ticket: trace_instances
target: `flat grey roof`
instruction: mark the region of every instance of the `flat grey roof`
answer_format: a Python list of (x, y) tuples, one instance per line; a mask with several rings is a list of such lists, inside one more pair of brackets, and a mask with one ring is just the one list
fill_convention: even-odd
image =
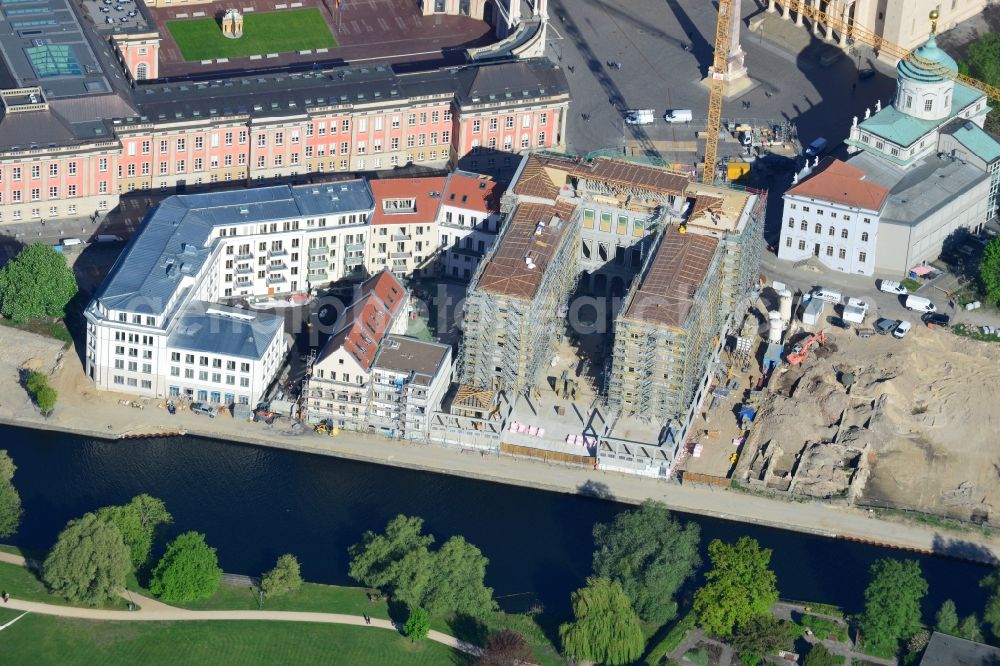
[(904, 170), (875, 157), (865, 151), (849, 159), (848, 164), (862, 170), (868, 179), (891, 190), (881, 217), (884, 222), (912, 225), (916, 225), (949, 203), (955, 197), (967, 191), (988, 178), (987, 174), (971, 164), (948, 158), (940, 158), (936, 155), (929, 155), (918, 162), (914, 167)]
[(217, 304), (199, 301), (190, 304), (175, 321), (167, 343), (169, 347), (208, 354), (257, 359), (262, 357), (276, 336), (283, 332), (284, 317), (264, 312), (240, 309)]
[(184, 277), (197, 275), (212, 250), (208, 240), (214, 227), (253, 222), (327, 215), (372, 210), (373, 200), (368, 184), (363, 179), (321, 185), (283, 186), (243, 189), (169, 197), (151, 212), (122, 254), (100, 288), (97, 298), (107, 309), (162, 315), (168, 302), (178, 289), (189, 289), (194, 283)]
[(412, 382), (427, 387), (439, 371), (445, 358), (450, 351), (450, 347), (441, 343), (428, 342), (402, 335), (389, 335), (380, 347), (379, 355), (374, 362), (373, 367), (400, 373), (412, 373)]
[(1000, 666), (1000, 649), (987, 645), (963, 639), (938, 632), (933, 632), (919, 666)]
[(0, 77), (3, 87), (41, 86), (49, 99), (107, 93), (112, 92), (112, 87), (84, 31), (91, 30), (90, 26), (84, 26), (74, 6), (67, 0), (9, 0), (0, 4), (3, 19), (0, 23), (0, 53), (3, 59), (3, 73)]

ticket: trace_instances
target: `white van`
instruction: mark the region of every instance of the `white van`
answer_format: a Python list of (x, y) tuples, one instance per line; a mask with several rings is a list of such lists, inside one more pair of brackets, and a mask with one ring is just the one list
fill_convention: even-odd
[(76, 246), (83, 245), (83, 241), (78, 238), (65, 238), (60, 241), (63, 246)]
[(904, 306), (909, 310), (927, 313), (936, 312), (936, 307), (929, 299), (913, 295), (907, 296)]
[(687, 109), (675, 109), (667, 111), (664, 117), (665, 120), (670, 123), (687, 123), (693, 121), (693, 114), (691, 110)]
[(652, 109), (632, 109), (626, 111), (625, 120), (626, 124), (639, 125), (647, 125), (655, 122), (655, 111)]
[(838, 292), (819, 287), (811, 291), (812, 297), (827, 302), (837, 304), (841, 303), (842, 299), (842, 295)]

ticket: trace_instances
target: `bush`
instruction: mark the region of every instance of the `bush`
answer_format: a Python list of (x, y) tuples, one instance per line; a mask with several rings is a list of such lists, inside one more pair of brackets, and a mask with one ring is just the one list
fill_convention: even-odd
[(404, 625), (403, 630), (404, 635), (412, 641), (423, 640), (428, 636), (430, 628), (430, 622), (428, 612), (421, 608), (417, 607), (412, 609)]
[(696, 617), (693, 612), (689, 612), (678, 620), (661, 641), (650, 650), (645, 660), (646, 666), (659, 666), (662, 661), (679, 645), (686, 635), (696, 624)]
[(303, 581), (300, 572), (300, 566), (296, 558), (290, 554), (285, 554), (279, 557), (274, 568), (262, 576), (261, 588), (265, 596), (272, 597), (281, 595), (296, 591), (301, 587)]
[(57, 392), (48, 384), (48, 378), (45, 374), (35, 371), (31, 371), (27, 376), (25, 383), (25, 387), (43, 415), (49, 415), (53, 410), (57, 401)]

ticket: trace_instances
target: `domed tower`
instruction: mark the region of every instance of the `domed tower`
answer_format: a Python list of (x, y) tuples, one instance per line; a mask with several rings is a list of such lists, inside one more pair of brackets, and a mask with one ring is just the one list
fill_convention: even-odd
[(958, 70), (957, 63), (937, 45), (935, 36), (938, 14), (936, 10), (930, 13), (931, 33), (927, 42), (918, 48), (907, 58), (900, 61), (897, 66), (897, 92), (894, 102), (895, 109), (903, 113), (924, 120), (940, 120), (950, 116), (952, 103), (953, 81), (950, 75)]

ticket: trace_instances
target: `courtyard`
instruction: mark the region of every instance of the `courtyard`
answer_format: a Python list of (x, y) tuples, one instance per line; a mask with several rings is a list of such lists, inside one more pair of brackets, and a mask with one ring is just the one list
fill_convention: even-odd
[(234, 58), (273, 53), (284, 53), (308, 50), (334, 48), (337, 44), (318, 8), (304, 8), (294, 10), (256, 13), (247, 14), (244, 18), (243, 36), (236, 39), (225, 36), (218, 21), (213, 18), (188, 19), (169, 21), (167, 26), (184, 59), (188, 61), (198, 61), (222, 58)]

